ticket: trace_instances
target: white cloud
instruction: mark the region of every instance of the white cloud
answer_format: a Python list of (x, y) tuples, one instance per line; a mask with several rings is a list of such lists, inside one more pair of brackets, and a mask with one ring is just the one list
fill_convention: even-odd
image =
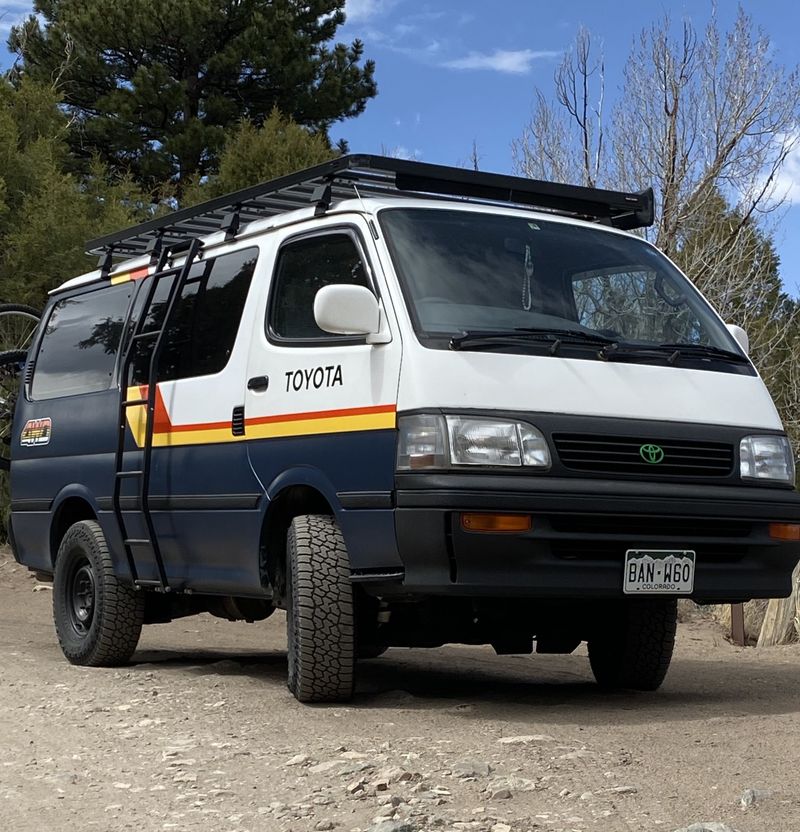
[(347, 23), (355, 23), (374, 18), (378, 15), (386, 12), (394, 6), (398, 0), (347, 0), (345, 7), (345, 11)]
[(782, 167), (775, 180), (773, 194), (778, 199), (784, 199), (788, 202), (795, 205), (800, 204), (800, 144), (796, 144), (793, 150), (789, 152)]
[[(755, 200), (761, 201), (760, 210), (772, 210), (782, 205), (786, 207), (800, 206), (800, 128), (796, 132), (776, 133), (772, 136), (773, 150), (760, 174), (751, 178), (746, 182), (733, 187), (733, 200), (751, 204)], [(786, 154), (778, 171), (774, 174), (774, 164), (777, 158)]]
[(381, 148), (381, 155), (387, 156), (398, 159), (418, 161), (422, 158), (422, 153), (420, 149), (416, 148), (412, 150), (403, 145), (399, 145), (389, 148), (382, 145)]
[(445, 62), (443, 66), (453, 69), (462, 70), (487, 70), (513, 74), (524, 74), (530, 71), (533, 62), (539, 59), (558, 56), (561, 52), (553, 51), (536, 51), (527, 49), (525, 50), (496, 50), (492, 53), (470, 52), (467, 56)]
[(11, 28), (17, 25), (27, 18), (33, 12), (31, 0), (4, 0), (2, 7), (0, 9), (0, 35), (5, 39), (10, 33)]
[(10, 14), (19, 15), (33, 13), (32, 0), (4, 0), (2, 7), (0, 9), (0, 17)]

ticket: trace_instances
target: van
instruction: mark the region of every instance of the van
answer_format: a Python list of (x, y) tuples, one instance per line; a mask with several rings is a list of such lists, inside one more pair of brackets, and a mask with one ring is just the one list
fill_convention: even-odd
[(591, 669), (602, 687), (655, 690), (665, 677), (673, 649), (679, 597), (707, 604), (786, 596), (800, 551), (800, 514), (792, 450), (772, 401), (749, 358), (745, 332), (724, 322), (677, 267), (636, 231), (653, 222), (653, 194), (590, 189), (374, 156), (352, 155), (159, 218), (88, 243), (100, 266), (54, 290), (29, 352), (14, 420), (11, 471), (13, 548), (17, 561), (52, 581), (55, 625), (64, 656), (76, 665), (111, 666), (131, 659), (143, 626), (204, 612), (232, 620), (261, 621), (278, 608), (287, 611), (288, 687), (300, 701), (340, 701), (352, 696), (356, 661), (394, 647), (434, 647), (450, 642), (491, 645), (498, 654), (569, 653), (586, 641)]

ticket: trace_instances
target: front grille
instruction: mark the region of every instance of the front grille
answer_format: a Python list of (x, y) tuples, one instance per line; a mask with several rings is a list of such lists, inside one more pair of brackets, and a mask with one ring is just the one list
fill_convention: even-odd
[[(670, 439), (661, 440), (638, 437), (610, 436), (570, 433), (555, 433), (553, 439), (560, 462), (568, 469), (577, 471), (610, 474), (623, 474), (643, 476), (726, 477), (732, 473), (734, 461), (733, 445), (725, 443)], [(655, 458), (662, 456), (659, 462), (647, 462), (641, 449), (654, 446), (664, 454), (652, 453)]]

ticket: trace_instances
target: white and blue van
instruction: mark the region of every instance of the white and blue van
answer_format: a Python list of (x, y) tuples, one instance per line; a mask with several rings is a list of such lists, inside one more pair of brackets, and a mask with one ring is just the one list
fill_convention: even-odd
[(593, 673), (602, 686), (656, 689), (665, 677), (674, 644), (677, 598), (717, 603), (787, 595), (800, 550), (800, 513), (792, 451), (772, 401), (747, 355), (747, 335), (722, 320), (674, 264), (633, 231), (653, 222), (653, 194), (604, 191), (371, 156), (346, 157), (109, 235), (88, 245), (101, 264), (54, 290), (29, 353), (15, 415), (11, 470), (13, 548), (18, 561), (54, 583), (54, 620), (64, 655), (74, 664), (104, 666), (125, 663), (134, 653), (142, 626), (204, 611), (233, 620), (263, 620), (279, 607), (287, 612), (289, 688), (302, 701), (343, 700), (353, 693), (355, 661), (396, 646), (435, 646), (450, 642), (492, 645), (498, 653), (569, 653), (586, 640)]

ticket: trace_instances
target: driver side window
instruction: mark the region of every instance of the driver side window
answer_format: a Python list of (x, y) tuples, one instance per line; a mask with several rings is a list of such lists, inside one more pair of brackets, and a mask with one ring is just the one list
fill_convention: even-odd
[(293, 241), (284, 245), (279, 252), (272, 285), (268, 316), (269, 334), (280, 340), (349, 340), (362, 341), (360, 336), (347, 337), (334, 336), (320, 329), (315, 322), (313, 308), (317, 292), (325, 286), (333, 284), (359, 285), (372, 290), (363, 259), (354, 238), (346, 232), (340, 232), (313, 236)]

